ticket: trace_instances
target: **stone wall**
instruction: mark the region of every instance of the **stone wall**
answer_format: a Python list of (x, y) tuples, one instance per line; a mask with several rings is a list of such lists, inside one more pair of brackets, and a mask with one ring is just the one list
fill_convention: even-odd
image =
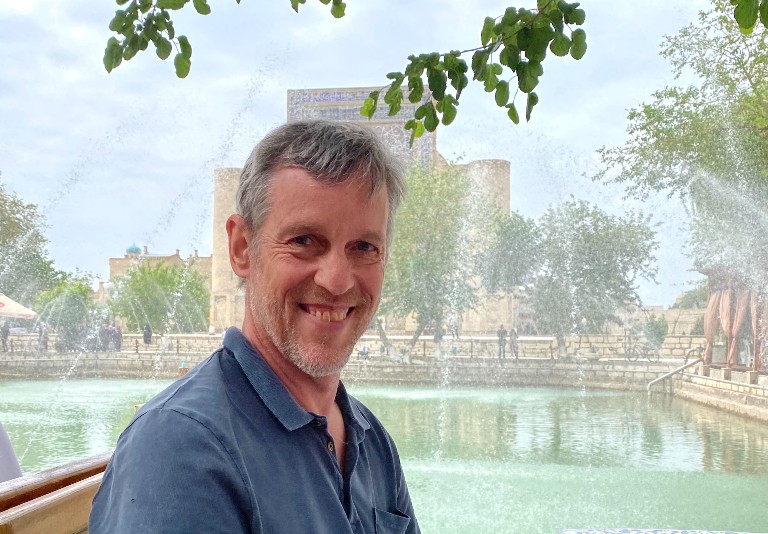
[[(633, 363), (622, 359), (589, 361), (569, 359), (534, 358), (500, 361), (495, 356), (455, 357), (439, 360), (414, 356), (410, 364), (392, 361), (373, 352), (367, 360), (354, 355), (342, 373), (346, 383), (363, 383), (468, 387), (546, 387), (645, 391), (651, 381), (677, 368), (680, 362), (666, 359), (656, 363), (641, 361)], [(113, 377), (118, 378), (174, 378), (209, 356), (209, 352), (188, 353), (139, 351), (107, 354), (97, 353), (70, 354), (22, 352), (0, 354), (0, 379)], [(768, 375), (751, 376), (749, 371), (732, 371), (725, 376), (724, 370), (709, 369), (710, 376), (703, 376), (701, 365), (691, 368), (695, 371), (678, 374), (654, 386), (653, 392), (668, 392), (680, 397), (736, 414), (768, 422)]]
[[(221, 345), (222, 334), (178, 334), (163, 336), (153, 335), (151, 344), (145, 346), (141, 334), (123, 334), (122, 352), (143, 353), (210, 353)], [(441, 345), (441, 352), (450, 356), (455, 350), (455, 357), (468, 359), (498, 356), (498, 341), (495, 335), (463, 336), (456, 340), (446, 336)], [(580, 345), (582, 352), (595, 352), (602, 359), (624, 359), (625, 337), (621, 335), (592, 335), (583, 337), (573, 336), (566, 339), (566, 354), (574, 354)], [(519, 357), (524, 358), (557, 358), (558, 346), (553, 336), (520, 336), (518, 340)], [(668, 336), (662, 349), (662, 358), (683, 359), (687, 350), (705, 345), (705, 338), (696, 336)], [(37, 352), (37, 336), (33, 334), (11, 334), (9, 344), (12, 352)], [(432, 336), (422, 336), (412, 349), (412, 357), (427, 359), (435, 357), (435, 345)], [(366, 344), (371, 354), (379, 354), (383, 348), (380, 338), (373, 334), (367, 334), (362, 337), (355, 350)], [(390, 335), (389, 339), (396, 347), (399, 354), (403, 353), (411, 338), (407, 335)], [(49, 337), (49, 354), (55, 350), (56, 333)], [(509, 341), (506, 350), (509, 358)]]

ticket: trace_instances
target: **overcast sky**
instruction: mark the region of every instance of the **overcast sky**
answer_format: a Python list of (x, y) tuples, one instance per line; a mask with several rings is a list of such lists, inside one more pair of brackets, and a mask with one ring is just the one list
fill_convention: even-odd
[[(213, 168), (241, 166), (252, 147), (266, 131), (286, 120), (286, 90), (294, 88), (384, 86), (387, 72), (404, 69), (408, 54), (476, 47), (484, 16), (502, 14), (507, 5), (530, 5), (489, 0), (347, 0), (347, 17), (337, 21), (318, 0), (309, 0), (296, 15), (287, 0), (211, 2), (213, 13), (203, 18), (189, 6), (175, 18), (176, 32), (189, 36), (193, 49), (191, 74), (184, 80), (176, 79), (171, 60), (162, 62), (151, 49), (107, 74), (101, 61), (109, 32), (107, 26), (117, 6), (109, 1), (0, 0), (0, 180), (23, 200), (37, 204), (48, 220), (49, 250), (58, 268), (71, 271), (77, 268), (108, 278), (108, 257), (121, 257), (130, 244), (145, 245), (154, 253), (210, 254)], [(541, 98), (530, 124), (514, 126), (479, 86), (466, 89), (454, 125), (438, 130), (438, 150), (448, 159), (504, 158), (512, 162), (511, 208), (531, 217), (539, 217), (547, 207), (574, 196), (615, 212), (638, 205), (622, 203), (622, 189), (590, 183), (583, 175), (594, 171), (596, 148), (624, 142), (627, 110), (649, 100), (652, 91), (674, 83), (668, 64), (658, 54), (661, 39), (692, 21), (707, 1), (644, 0), (641, 4), (616, 0), (588, 0), (582, 3), (587, 13), (588, 54), (580, 61), (549, 56), (537, 92)], [(641, 205), (660, 224), (659, 285), (643, 285), (641, 295), (647, 304), (670, 304), (695, 276), (683, 254), (687, 220), (678, 202), (661, 197)]]

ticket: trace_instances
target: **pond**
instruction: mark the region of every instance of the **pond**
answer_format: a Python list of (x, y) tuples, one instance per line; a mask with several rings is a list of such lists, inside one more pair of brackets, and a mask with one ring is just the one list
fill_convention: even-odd
[[(565, 528), (611, 527), (700, 529), (763, 532), (768, 531), (768, 430), (761, 424), (669, 397), (627, 393), (533, 388), (497, 389), (406, 388), (350, 384), (350, 389), (381, 418), (397, 442), (419, 521), (424, 533), (556, 533)], [(0, 382), (0, 417), (11, 438), (25, 473), (51, 467), (110, 449), (138, 405), (170, 382), (165, 380), (91, 380)]]

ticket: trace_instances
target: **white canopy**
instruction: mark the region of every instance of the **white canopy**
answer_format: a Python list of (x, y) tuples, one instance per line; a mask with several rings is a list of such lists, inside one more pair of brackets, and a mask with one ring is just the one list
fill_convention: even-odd
[(16, 302), (2, 293), (0, 293), (0, 317), (14, 318), (29, 319), (34, 318), (37, 314), (35, 312)]

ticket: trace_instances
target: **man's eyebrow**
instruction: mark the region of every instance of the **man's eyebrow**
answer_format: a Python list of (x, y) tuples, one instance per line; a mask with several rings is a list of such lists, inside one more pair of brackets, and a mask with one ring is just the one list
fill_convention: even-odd
[(379, 232), (373, 231), (369, 231), (371, 232), (366, 232), (361, 235), (357, 240), (367, 241), (375, 244), (378, 243), (382, 243), (384, 240), (384, 235)]
[[(321, 227), (310, 223), (292, 223), (283, 228), (279, 234), (279, 238), (284, 238), (305, 235), (323, 236), (324, 234)], [(385, 239), (384, 234), (374, 230), (362, 232), (354, 241), (367, 241), (376, 244), (384, 243)]]

